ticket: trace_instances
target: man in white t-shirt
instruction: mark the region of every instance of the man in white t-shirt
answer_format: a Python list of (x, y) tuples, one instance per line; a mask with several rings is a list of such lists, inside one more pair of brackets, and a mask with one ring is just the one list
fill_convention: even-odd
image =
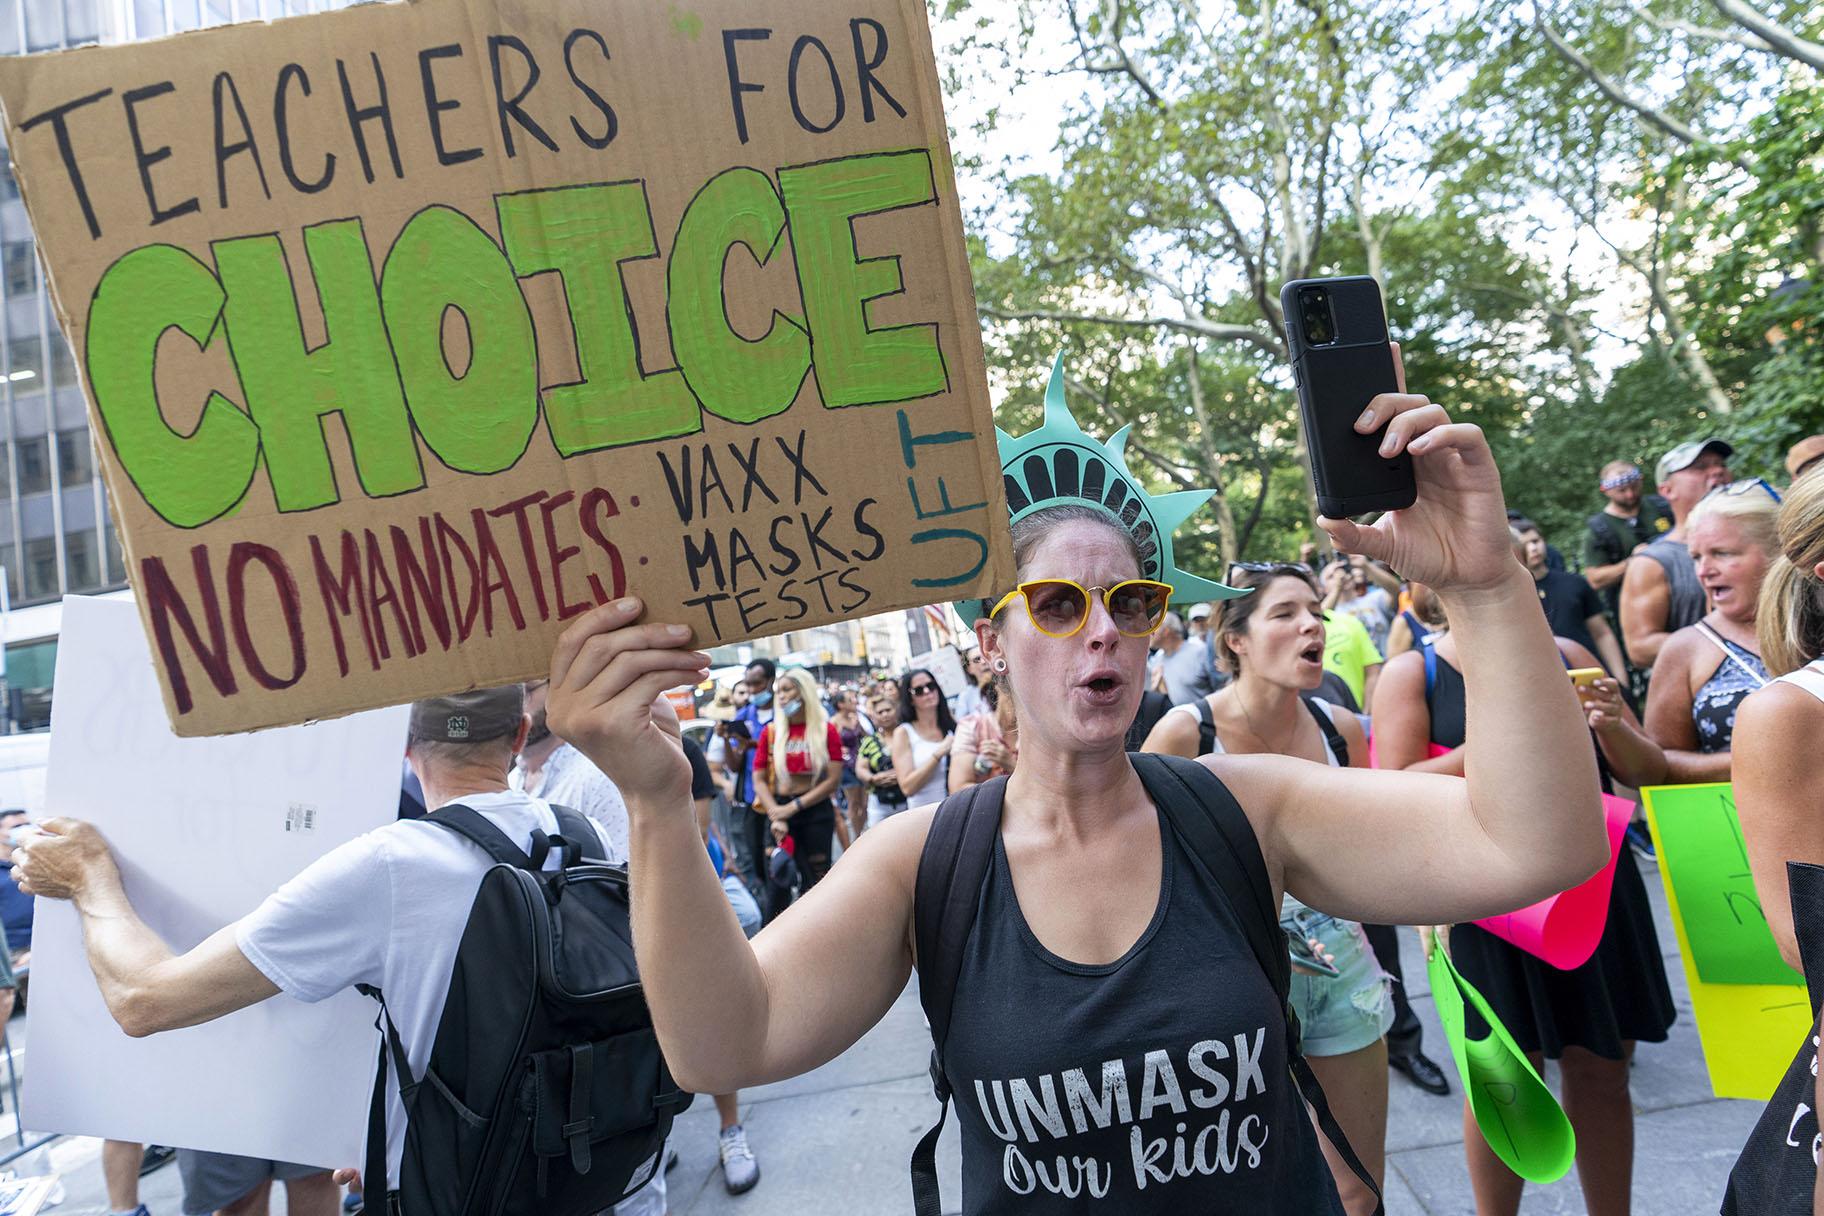
[[(216, 932), (191, 951), (178, 956), (141, 921), (126, 898), (107, 843), (90, 824), (52, 818), (14, 854), (21, 885), (35, 895), (71, 900), (82, 921), (85, 952), (107, 1007), (125, 1032), (136, 1037), (206, 1022), (282, 993), (314, 1003), (362, 982), (383, 990), (415, 1076), (426, 1069), (470, 906), (492, 861), (476, 844), (424, 820), (402, 820), (364, 834), (318, 859), (239, 921)], [(508, 788), (508, 773), (529, 729), (520, 685), (418, 701), (412, 708), (407, 757), (432, 810), (458, 801), (483, 815), (525, 851), (535, 829), (557, 834), (557, 820), (548, 803)], [(396, 1086), (389, 1086), (388, 1183), (396, 1186), (407, 1120)], [(616, 1207), (616, 1216), (660, 1216), (666, 1209), (663, 1170), (648, 1187)], [(624, 857), (602, 834), (610, 859)]]

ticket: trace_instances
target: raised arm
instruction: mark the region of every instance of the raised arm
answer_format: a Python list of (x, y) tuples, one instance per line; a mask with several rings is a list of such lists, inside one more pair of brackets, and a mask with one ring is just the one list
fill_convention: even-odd
[(1814, 749), (1824, 734), (1824, 703), (1799, 688), (1776, 682), (1750, 695), (1738, 709), (1734, 740), (1735, 767), (1734, 798), (1762, 910), (1783, 957), (1795, 970), (1801, 967), (1792, 917), (1786, 870), (1787, 860), (1824, 865), (1824, 834), (1818, 831), (1818, 808), (1824, 805), (1824, 771), (1816, 764)]
[(917, 862), (930, 814), (902, 814), (863, 835), (830, 874), (749, 944), (711, 868), (704, 863), (690, 803), (689, 767), (679, 744), (675, 719), (658, 699), (666, 688), (701, 680), (708, 656), (689, 648), (689, 627), (635, 623), (642, 605), (629, 598), (598, 608), (576, 620), (554, 649), (547, 716), (554, 731), (588, 756), (621, 788), (629, 810), (634, 937), (645, 993), (668, 1065), (682, 1088), (722, 1094), (800, 1073), (837, 1056), (878, 1020), (903, 988), (911, 966), (910, 919)]
[(1498, 474), (1480, 429), (1450, 422), (1441, 408), (1418, 396), (1381, 395), (1357, 426), (1365, 432), (1392, 413), (1383, 453), (1411, 451), (1419, 485), (1418, 502), (1366, 526), (1343, 520), (1320, 520), (1339, 548), (1379, 559), (1437, 591), (1450, 617), (1472, 728), (1464, 750), (1466, 781), (1421, 773), (1338, 770), (1267, 756), (1214, 757), (1210, 764), (1234, 789), (1288, 889), (1317, 908), (1354, 919), (1383, 923), (1438, 923), (1478, 918), (1524, 906), (1588, 878), (1607, 858), (1595, 757), (1581, 712), (1538, 604), (1531, 578), (1512, 556)]

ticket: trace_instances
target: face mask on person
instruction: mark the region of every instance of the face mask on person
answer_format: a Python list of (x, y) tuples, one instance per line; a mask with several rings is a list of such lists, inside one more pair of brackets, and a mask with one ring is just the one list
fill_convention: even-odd
[(797, 719), (801, 717), (804, 711), (804, 703), (802, 699), (793, 699), (781, 702), (780, 709), (783, 715), (789, 719)]
[(771, 704), (773, 695), (771, 690), (750, 694), (749, 704), (759, 708), (766, 708)]

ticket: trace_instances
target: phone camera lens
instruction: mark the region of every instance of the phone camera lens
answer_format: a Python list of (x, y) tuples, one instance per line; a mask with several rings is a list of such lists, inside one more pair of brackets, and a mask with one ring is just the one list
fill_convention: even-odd
[(1300, 310), (1307, 344), (1317, 346), (1331, 344), (1337, 336), (1329, 292), (1322, 287), (1309, 287), (1300, 291)]

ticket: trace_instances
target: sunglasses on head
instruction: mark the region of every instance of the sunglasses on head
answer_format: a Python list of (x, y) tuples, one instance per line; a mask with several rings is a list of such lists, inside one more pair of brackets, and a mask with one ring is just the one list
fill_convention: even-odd
[(1024, 582), (1001, 599), (987, 615), (992, 619), (1016, 598), (1024, 598), (1029, 618), (1038, 631), (1055, 638), (1067, 638), (1080, 631), (1089, 618), (1092, 593), (1100, 592), (1102, 603), (1118, 631), (1125, 636), (1146, 637), (1157, 631), (1163, 621), (1174, 590), (1169, 584), (1143, 579), (1128, 580), (1106, 588), (1088, 588), (1068, 579), (1041, 579)]
[(1713, 489), (1705, 497), (1716, 495), (1733, 496), (1758, 492), (1766, 494), (1774, 503), (1782, 503), (1782, 497), (1778, 490), (1764, 479), (1754, 478), (1739, 480)]
[(1246, 561), (1235, 561), (1230, 564), (1226, 578), (1227, 582), (1234, 583), (1239, 574), (1291, 574), (1309, 577), (1314, 573), (1308, 564), (1300, 562)]

